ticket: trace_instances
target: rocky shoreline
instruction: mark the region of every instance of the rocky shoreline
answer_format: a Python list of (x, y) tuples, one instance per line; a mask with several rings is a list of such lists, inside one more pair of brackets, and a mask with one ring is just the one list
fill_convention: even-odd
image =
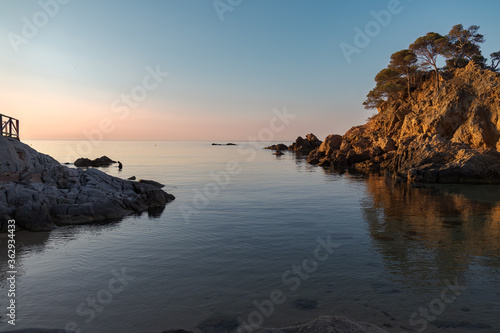
[[(308, 134), (305, 139), (299, 137), (287, 150), (306, 155), (308, 163), (329, 168), (344, 169), (349, 168), (367, 173), (374, 172), (388, 172), (397, 181), (413, 183), (463, 183), (500, 184), (500, 74), (483, 69), (471, 62), (464, 68), (455, 70), (438, 90), (432, 81), (427, 81), (412, 93), (413, 99), (408, 101), (401, 98), (382, 103), (373, 117), (364, 125), (353, 127), (343, 135), (334, 134), (327, 136), (322, 143), (312, 134)], [(267, 147), (269, 149), (284, 149), (284, 144)]]
[(32, 231), (48, 231), (62, 225), (83, 224), (122, 218), (133, 213), (141, 212), (164, 206), (176, 197), (165, 192), (153, 184), (146, 182), (136, 182), (113, 177), (97, 169), (75, 169), (64, 166), (51, 157), (38, 152), (20, 141), (0, 136), (0, 230), (6, 231), (8, 219), (15, 219), (18, 227)]

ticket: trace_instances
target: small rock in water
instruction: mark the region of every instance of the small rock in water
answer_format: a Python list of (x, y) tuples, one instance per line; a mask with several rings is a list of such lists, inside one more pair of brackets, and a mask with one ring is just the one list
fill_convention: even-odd
[(102, 156), (102, 157), (91, 160), (87, 158), (80, 158), (75, 161), (74, 164), (77, 167), (106, 167), (114, 163), (116, 163), (117, 162), (110, 159), (110, 158), (106, 156)]
[(230, 143), (222, 144), (216, 143), (212, 143), (212, 146), (235, 146), (238, 144)]
[(278, 149), (275, 153), (276, 156), (281, 156), (285, 154), (281, 151), (279, 150)]
[(136, 180), (136, 176), (131, 176), (133, 177), (129, 177), (128, 180)]
[(269, 146), (264, 148), (264, 149), (277, 150), (287, 150), (288, 148), (288, 146), (282, 143), (279, 143), (281, 144), (273, 145)]

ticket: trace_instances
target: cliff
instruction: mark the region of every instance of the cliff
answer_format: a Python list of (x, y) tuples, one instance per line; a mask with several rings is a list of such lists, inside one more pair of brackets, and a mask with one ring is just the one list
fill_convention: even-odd
[(0, 136), (0, 230), (5, 230), (7, 221), (15, 218), (17, 226), (34, 231), (50, 230), (60, 225), (90, 223), (103, 220), (120, 218), (135, 212), (139, 212), (164, 205), (175, 198), (157, 187), (149, 184), (128, 181), (110, 176), (96, 169), (73, 169), (62, 165), (50, 156), (38, 152), (20, 141)]
[(379, 113), (372, 117), (365, 125), (353, 127), (342, 136), (338, 135), (329, 135), (320, 146), (309, 154), (308, 161), (312, 164), (318, 164), (323, 166), (350, 167), (365, 171), (387, 170), (393, 174), (396, 179), (413, 182), (464, 183), (500, 183), (500, 93), (500, 75), (489, 70), (483, 70), (472, 62), (467, 67), (450, 72), (438, 91), (433, 81), (429, 79), (411, 93), (415, 101), (406, 98), (401, 98), (383, 103), (379, 109)]

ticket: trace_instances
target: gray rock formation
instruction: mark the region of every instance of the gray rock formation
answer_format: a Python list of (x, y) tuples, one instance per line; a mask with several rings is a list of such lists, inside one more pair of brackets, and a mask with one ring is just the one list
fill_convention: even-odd
[[(163, 206), (170, 201), (175, 199), (173, 195), (166, 193), (154, 185), (124, 180), (110, 176), (96, 169), (83, 170), (69, 168), (60, 164), (50, 156), (40, 153), (19, 141), (0, 136), (0, 223), (5, 223), (9, 219), (15, 219), (18, 226), (33, 231), (45, 231), (53, 229), (58, 225), (90, 223), (96, 221), (121, 218), (132, 213)], [(5, 230), (6, 225), (0, 225), (0, 230)]]
[(74, 164), (77, 167), (106, 167), (112, 164), (117, 162), (113, 160), (106, 156), (102, 156), (102, 157), (91, 160), (87, 158), (80, 158), (75, 161)]

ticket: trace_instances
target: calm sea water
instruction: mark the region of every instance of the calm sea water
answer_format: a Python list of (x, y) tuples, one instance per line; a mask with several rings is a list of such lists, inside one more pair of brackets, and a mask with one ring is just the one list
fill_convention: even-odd
[[(238, 318), (256, 321), (264, 317), (264, 327), (285, 326), (326, 314), (335, 314), (379, 325), (391, 332), (417, 331), (426, 327), (426, 332), (500, 332), (500, 186), (441, 186), (414, 188), (392, 184), (382, 177), (330, 172), (306, 164), (304, 160), (288, 153), (281, 157), (246, 144), (238, 146), (211, 146), (210, 142), (121, 142), (103, 142), (88, 153), (89, 157), (108, 156), (123, 163), (123, 172), (112, 166), (104, 172), (123, 178), (153, 179), (167, 185), (164, 189), (178, 198), (161, 213), (151, 212), (106, 224), (65, 227), (46, 233), (17, 232), (18, 261), (16, 329), (32, 327), (63, 328), (68, 324), (77, 326), (83, 332), (158, 332), (173, 328), (195, 329), (217, 325), (233, 327)], [(67, 161), (69, 148), (76, 149), (77, 141), (28, 141), (33, 147), (63, 162)], [(14, 329), (6, 321), (6, 258), (3, 249), (0, 255), (2, 276), (0, 301), (2, 306), (0, 330)], [(321, 251), (322, 261), (313, 261), (319, 238), (326, 242), (328, 238), (337, 245), (331, 254)], [(269, 308), (270, 293), (282, 291), (281, 303)], [(127, 276), (122, 286), (112, 278), (123, 272)], [(240, 172), (227, 173), (228, 162)], [(264, 304), (264, 316), (257, 314), (259, 304)], [(214, 178), (219, 177), (222, 186), (215, 186)], [(449, 284), (460, 286), (448, 292)], [(1, 236), (2, 248), (6, 245), (5, 236)]]

